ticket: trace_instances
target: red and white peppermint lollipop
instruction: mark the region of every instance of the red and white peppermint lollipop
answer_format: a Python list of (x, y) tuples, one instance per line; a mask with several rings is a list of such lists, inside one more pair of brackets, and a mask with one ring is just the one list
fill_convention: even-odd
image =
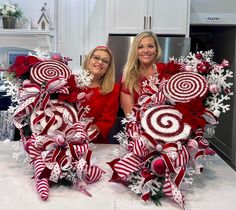
[(186, 103), (190, 101), (199, 97), (204, 97), (208, 90), (208, 84), (205, 78), (201, 75), (197, 73), (193, 72), (181, 72), (174, 75), (168, 80), (163, 88), (163, 92), (164, 94), (169, 100), (173, 104), (177, 102), (182, 103)]
[(142, 118), (141, 119), (141, 123), (142, 127), (146, 133), (147, 133), (155, 139), (159, 141), (170, 142), (174, 142), (188, 138), (191, 128), (190, 126), (182, 122), (182, 115), (178, 110), (173, 107), (169, 105), (164, 105), (157, 107), (153, 107), (145, 111)]
[(51, 100), (52, 105), (49, 105), (43, 110), (34, 111), (31, 116), (31, 122), (30, 124), (32, 132), (38, 135), (43, 135), (55, 130), (64, 131), (70, 127), (73, 126), (74, 123), (78, 121), (77, 113), (75, 109), (70, 104), (56, 100)]
[(63, 63), (59, 61), (51, 60), (47, 61), (45, 61), (38, 63), (31, 68), (30, 75), (31, 80), (40, 85), (41, 85), (44, 83), (46, 83), (52, 79), (59, 77), (64, 77), (66, 80), (71, 75), (71, 71), (68, 66), (67, 66)]

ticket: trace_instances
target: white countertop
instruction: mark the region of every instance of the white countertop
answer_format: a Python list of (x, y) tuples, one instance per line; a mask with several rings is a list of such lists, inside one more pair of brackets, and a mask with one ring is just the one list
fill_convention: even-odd
[[(179, 206), (168, 198), (164, 199), (161, 207), (156, 206), (152, 201), (145, 202), (138, 197), (126, 187), (121, 184), (112, 182), (108, 182), (112, 173), (110, 167), (104, 162), (109, 162), (115, 158), (111, 151), (119, 145), (97, 145), (93, 152), (93, 157), (97, 159), (97, 165), (107, 172), (98, 182), (88, 185), (87, 189), (93, 196), (89, 197), (82, 193), (63, 185), (58, 185), (50, 187), (49, 197), (47, 201), (42, 201), (39, 197), (34, 185), (34, 179), (31, 179), (31, 175), (27, 170), (27, 166), (12, 158), (13, 151), (13, 145), (17, 145), (21, 146), (20, 142), (7, 142), (0, 141), (0, 209), (5, 210), (28, 210), (32, 209), (37, 210), (121, 210), (155, 210), (181, 210)], [(186, 210), (222, 210), (224, 209), (231, 210), (235, 209), (236, 203), (236, 172), (231, 168), (216, 154), (209, 162), (209, 165), (204, 167), (203, 175), (204, 179), (196, 184), (190, 186), (184, 191), (186, 203)]]

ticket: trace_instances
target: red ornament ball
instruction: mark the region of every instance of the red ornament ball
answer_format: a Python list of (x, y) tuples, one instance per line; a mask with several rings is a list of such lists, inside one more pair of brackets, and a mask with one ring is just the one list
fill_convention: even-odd
[(197, 69), (199, 73), (209, 73), (210, 69), (210, 63), (206, 61), (203, 61), (197, 65)]
[(195, 56), (198, 60), (202, 59), (202, 57), (203, 57), (201, 53), (196, 53)]
[(159, 176), (161, 176), (165, 175), (166, 166), (165, 163), (161, 157), (156, 157), (156, 158), (152, 160), (151, 165), (151, 169), (153, 173)]

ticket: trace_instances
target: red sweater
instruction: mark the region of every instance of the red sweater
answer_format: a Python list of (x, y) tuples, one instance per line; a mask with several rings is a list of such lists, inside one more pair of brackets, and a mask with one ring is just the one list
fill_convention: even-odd
[(105, 95), (103, 95), (99, 92), (99, 88), (88, 88), (86, 92), (87, 92), (88, 99), (82, 103), (82, 106), (87, 106), (87, 104), (90, 108), (90, 110), (86, 117), (92, 117), (94, 118), (93, 123), (94, 124), (99, 128), (100, 132), (96, 139), (93, 140), (93, 142), (98, 143), (109, 143), (108, 138), (108, 134), (114, 123), (116, 118), (119, 105), (119, 98), (120, 86), (119, 84), (115, 84), (113, 91)]

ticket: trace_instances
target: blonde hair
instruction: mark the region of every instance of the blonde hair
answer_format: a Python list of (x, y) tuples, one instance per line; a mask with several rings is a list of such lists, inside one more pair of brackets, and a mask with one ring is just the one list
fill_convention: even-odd
[(133, 96), (133, 92), (135, 91), (139, 92), (139, 78), (141, 75), (139, 67), (139, 63), (137, 51), (138, 51), (138, 46), (141, 40), (146, 37), (152, 37), (154, 40), (156, 48), (157, 53), (156, 58), (156, 62), (160, 60), (162, 55), (162, 51), (160, 46), (158, 40), (157, 36), (152, 32), (150, 31), (145, 31), (136, 35), (132, 43), (131, 47), (129, 51), (128, 56), (126, 63), (124, 67), (123, 74), (123, 81), (125, 89), (127, 89)]
[(114, 58), (112, 53), (107, 47), (103, 46), (98, 46), (91, 50), (86, 57), (83, 64), (83, 69), (89, 70), (88, 67), (88, 65), (94, 53), (94, 52), (99, 51), (104, 51), (108, 53), (110, 57), (110, 61), (111, 60), (108, 68), (106, 72), (102, 77), (100, 81), (100, 93), (104, 95), (109, 93), (113, 90), (115, 81), (115, 69)]

